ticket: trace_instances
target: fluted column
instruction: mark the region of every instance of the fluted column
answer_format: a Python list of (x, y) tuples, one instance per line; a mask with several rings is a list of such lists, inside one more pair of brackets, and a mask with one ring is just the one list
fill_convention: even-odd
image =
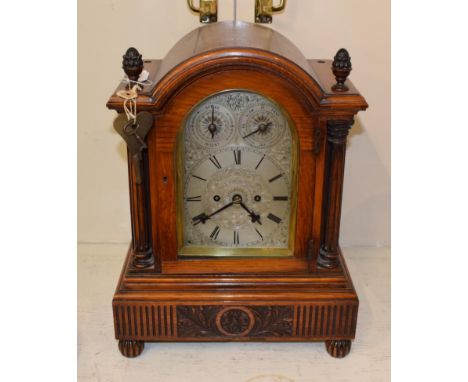
[(141, 160), (134, 160), (130, 151), (128, 151), (129, 161), (129, 173), (130, 195), (130, 200), (132, 220), (132, 245), (134, 256), (132, 262), (132, 267), (140, 269), (152, 268), (154, 264), (154, 257), (151, 242), (151, 226), (148, 175), (148, 164), (146, 152), (141, 153)]
[(346, 141), (349, 130), (354, 121), (352, 120), (331, 120), (327, 122), (326, 172), (324, 218), (324, 234), (318, 258), (318, 266), (326, 268), (334, 268), (338, 266), (339, 262), (338, 248), (342, 198), (345, 159), (346, 145)]

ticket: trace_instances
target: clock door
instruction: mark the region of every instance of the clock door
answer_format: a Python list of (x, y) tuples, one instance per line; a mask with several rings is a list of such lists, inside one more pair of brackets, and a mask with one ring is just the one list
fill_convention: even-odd
[(162, 102), (155, 117), (155, 129), (148, 134), (148, 165), (151, 212), (152, 245), (162, 274), (188, 274), (303, 273), (315, 268), (313, 262), (318, 253), (321, 235), (324, 155), (325, 119), (320, 119), (314, 104), (286, 79), (267, 71), (239, 68), (235, 70), (221, 70), (198, 77)]
[(200, 256), (256, 256), (269, 257), (292, 256), (294, 252), (297, 184), (297, 137), (290, 118), (280, 105), (261, 94), (245, 90), (231, 90), (212, 94), (193, 107), (185, 119), (178, 140), (178, 179), (177, 184), (179, 257)]

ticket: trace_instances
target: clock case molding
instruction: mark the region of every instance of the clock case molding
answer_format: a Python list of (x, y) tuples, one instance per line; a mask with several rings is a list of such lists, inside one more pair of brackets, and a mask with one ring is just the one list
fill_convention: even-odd
[[(355, 335), (358, 307), (358, 299), (338, 243), (345, 157), (346, 139), (356, 114), (369, 106), (347, 77), (350, 70), (349, 56), (338, 53), (334, 60), (308, 60), (290, 41), (270, 28), (243, 22), (222, 22), (198, 28), (181, 39), (162, 60), (144, 60), (143, 65), (152, 84), (143, 87), (137, 98), (138, 111), (148, 111), (153, 117), (153, 126), (146, 138), (147, 150), (142, 151), (142, 161), (128, 160), (132, 234), (132, 240), (113, 300), (115, 331), (121, 353), (129, 357), (140, 355), (146, 341), (325, 341), (327, 350), (333, 357), (343, 357), (348, 353)], [(281, 105), (294, 123), (299, 140), (297, 214), (294, 256), (286, 258), (178, 258), (176, 170), (177, 136), (187, 115), (193, 106), (209, 96), (228, 89), (244, 89), (262, 94)], [(108, 101), (106, 107), (124, 113), (123, 100), (115, 94), (127, 86), (122, 83)], [(121, 114), (115, 123), (123, 123)]]

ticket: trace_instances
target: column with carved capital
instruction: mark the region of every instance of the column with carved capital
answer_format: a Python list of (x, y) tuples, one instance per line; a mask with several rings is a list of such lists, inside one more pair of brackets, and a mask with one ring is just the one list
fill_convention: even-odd
[(338, 266), (339, 262), (338, 247), (343, 185), (346, 145), (346, 141), (349, 130), (354, 120), (329, 120), (327, 123), (327, 139), (326, 162), (326, 173), (324, 217), (324, 234), (318, 258), (318, 266), (325, 268), (334, 268)]
[(128, 149), (128, 155), (130, 194), (130, 203), (132, 219), (132, 244), (133, 254), (132, 267), (139, 269), (152, 269), (155, 263), (153, 251), (151, 243), (151, 226), (148, 175), (148, 162), (146, 152), (142, 153), (141, 160), (133, 160), (132, 154)]

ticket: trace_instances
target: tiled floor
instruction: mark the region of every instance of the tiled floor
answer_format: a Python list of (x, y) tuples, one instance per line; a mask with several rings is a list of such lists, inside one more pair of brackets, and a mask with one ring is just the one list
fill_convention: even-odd
[(85, 382), (91, 381), (110, 382), (199, 382), (329, 382), (333, 381), (380, 382), (390, 381), (390, 248), (344, 248), (345, 257), (360, 299), (357, 335), (350, 354), (345, 359), (333, 359), (326, 352), (323, 343), (148, 343), (139, 358), (127, 359), (120, 355), (114, 337), (111, 301), (128, 245), (95, 245), (83, 244), (78, 247), (78, 380)]

